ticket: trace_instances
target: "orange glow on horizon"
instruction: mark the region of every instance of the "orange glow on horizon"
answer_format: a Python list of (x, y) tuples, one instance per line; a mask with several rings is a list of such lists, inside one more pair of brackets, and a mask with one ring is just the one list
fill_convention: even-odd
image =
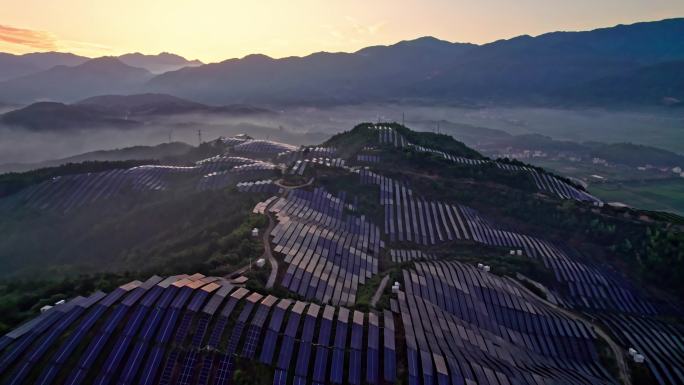
[(155, 0), (145, 1), (65, 0), (55, 1), (33, 0), (0, 0), (0, 51), (14, 53), (57, 50), (93, 57), (138, 52), (153, 54), (166, 51), (206, 62), (213, 62), (260, 52), (273, 57), (300, 56), (319, 51), (354, 51), (370, 45), (389, 44), (428, 35), (450, 41), (483, 43), (524, 34), (534, 35), (557, 30), (583, 30), (648, 20), (656, 20), (684, 15), (684, 2), (676, 0), (605, 0), (600, 2), (585, 0), (569, 2), (562, 0), (484, 0), (476, 3), (459, 0), (370, 0), (293, 0), (289, 1), (269, 0), (242, 2), (231, 0)]

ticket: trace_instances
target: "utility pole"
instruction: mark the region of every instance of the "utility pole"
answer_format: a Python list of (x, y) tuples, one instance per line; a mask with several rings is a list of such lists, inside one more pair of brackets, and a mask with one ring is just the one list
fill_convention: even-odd
[(406, 127), (405, 126), (405, 114), (406, 113), (402, 112), (402, 126)]
[(198, 145), (201, 145), (202, 143), (202, 138), (201, 129), (197, 131), (198, 135)]
[(172, 141), (172, 136), (173, 130), (169, 130), (168, 137), (168, 142), (171, 143)]

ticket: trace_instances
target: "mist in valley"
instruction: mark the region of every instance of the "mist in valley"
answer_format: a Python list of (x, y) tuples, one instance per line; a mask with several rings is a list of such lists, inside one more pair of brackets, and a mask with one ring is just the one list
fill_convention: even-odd
[(553, 138), (573, 141), (630, 142), (658, 147), (684, 154), (684, 111), (680, 109), (666, 110), (641, 110), (637, 111), (589, 109), (579, 110), (539, 108), (487, 107), (468, 108), (464, 107), (394, 104), (367, 104), (329, 107), (300, 107), (274, 108), (276, 114), (253, 117), (234, 117), (217, 114), (195, 114), (152, 117), (131, 128), (89, 127), (50, 131), (34, 131), (18, 127), (0, 126), (0, 162), (3, 171), (11, 171), (14, 164), (38, 163), (98, 150), (107, 150), (142, 145), (155, 145), (171, 141), (180, 141), (197, 146), (199, 130), (204, 141), (212, 140), (220, 136), (229, 136), (244, 133), (258, 139), (268, 139), (299, 145), (319, 144), (333, 134), (350, 129), (359, 122), (388, 121), (405, 122), (409, 127), (424, 131), (435, 131), (439, 127), (442, 132), (454, 135), (458, 140), (458, 133), (450, 130), (446, 124), (439, 126), (437, 122), (448, 122), (501, 130), (513, 134), (539, 133)]

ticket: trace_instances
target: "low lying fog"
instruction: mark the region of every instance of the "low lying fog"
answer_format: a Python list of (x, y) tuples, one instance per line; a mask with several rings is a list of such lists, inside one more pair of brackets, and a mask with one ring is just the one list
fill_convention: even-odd
[(173, 141), (183, 141), (194, 145), (198, 143), (197, 131), (201, 129), (203, 141), (245, 132), (256, 138), (277, 140), (295, 144), (313, 144), (322, 142), (332, 134), (352, 128), (357, 123), (368, 121), (402, 121), (402, 112), (408, 126), (421, 130), (434, 130), (436, 121), (441, 120), (503, 130), (513, 134), (530, 133), (541, 133), (555, 138), (578, 141), (631, 142), (650, 145), (684, 153), (684, 110), (632, 111), (574, 110), (519, 108), (462, 108), (392, 105), (361, 105), (329, 108), (295, 108), (281, 111), (277, 116), (262, 118), (228, 118), (217, 115), (189, 115), (155, 118), (138, 127), (127, 129), (97, 128), (52, 132), (39, 132), (0, 126), (0, 164), (15, 163), (33, 163), (67, 157), (90, 151), (120, 148), (137, 145), (153, 145), (169, 141), (169, 134)]

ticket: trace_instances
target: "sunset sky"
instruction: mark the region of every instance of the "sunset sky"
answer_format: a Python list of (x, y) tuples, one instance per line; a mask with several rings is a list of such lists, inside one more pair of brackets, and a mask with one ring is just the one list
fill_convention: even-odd
[(87, 56), (117, 55), (130, 52), (156, 53), (167, 51), (207, 62), (219, 61), (252, 53), (262, 53), (275, 57), (303, 55), (318, 51), (353, 51), (369, 45), (387, 44), (428, 35), (451, 41), (483, 43), (524, 34), (536, 35), (555, 30), (583, 30), (619, 24), (684, 16), (684, 1), (680, 0), (429, 0), (255, 0), (249, 1), (209, 0), (0, 0), (0, 51), (15, 53), (55, 50), (72, 52)]

